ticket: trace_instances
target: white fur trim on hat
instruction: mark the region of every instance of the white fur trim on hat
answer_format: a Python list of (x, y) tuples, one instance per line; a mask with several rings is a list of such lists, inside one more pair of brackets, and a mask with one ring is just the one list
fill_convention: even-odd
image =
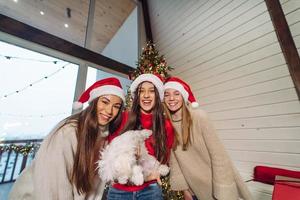
[(139, 75), (131, 84), (130, 89), (132, 98), (134, 98), (134, 93), (136, 90), (139, 84), (143, 82), (151, 82), (155, 86), (158, 91), (160, 98), (161, 102), (162, 101), (164, 96), (163, 87), (163, 83), (156, 75), (150, 74), (141, 74), (143, 75)]
[(74, 101), (72, 106), (73, 110), (78, 110), (83, 108), (83, 104), (81, 102), (77, 101), (75, 103)]
[(111, 95), (115, 95), (119, 97), (125, 102), (125, 95), (124, 91), (120, 87), (112, 85), (104, 85), (106, 86), (102, 86), (95, 89), (91, 90), (90, 94), (90, 98), (89, 98), (88, 102), (90, 102), (94, 99), (100, 96), (107, 94)]
[(164, 90), (169, 89), (174, 89), (180, 92), (183, 98), (186, 103), (188, 102), (188, 98), (189, 94), (188, 93), (180, 83), (174, 81), (170, 81), (166, 83), (165, 82), (164, 89)]
[(199, 103), (195, 102), (192, 102), (191, 104), (192, 108), (195, 108), (199, 107)]

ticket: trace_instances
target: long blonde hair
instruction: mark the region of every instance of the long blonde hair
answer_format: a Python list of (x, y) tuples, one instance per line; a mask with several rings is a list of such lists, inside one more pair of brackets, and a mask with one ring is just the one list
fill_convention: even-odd
[[(193, 121), (192, 123), (191, 113), (185, 103), (183, 103), (182, 108), (182, 115), (181, 129), (181, 133), (177, 133), (179, 132), (175, 129), (174, 128), (175, 135), (176, 136), (175, 139), (173, 147), (174, 151), (180, 143), (179, 138), (179, 134), (181, 134), (182, 142), (181, 140), (182, 146), (182, 150), (186, 151), (189, 145), (190, 146), (192, 143), (192, 132), (191, 130)], [(164, 103), (164, 109), (166, 114), (166, 118), (170, 120), (172, 123), (173, 125), (172, 117), (170, 111)], [(172, 126), (174, 127), (174, 125)]]
[(190, 146), (192, 142), (191, 143), (192, 131), (191, 132), (192, 125), (192, 121), (191, 114), (187, 107), (185, 103), (183, 103), (182, 110), (182, 122), (181, 127), (182, 133), (182, 150), (186, 151), (188, 147), (189, 146)]

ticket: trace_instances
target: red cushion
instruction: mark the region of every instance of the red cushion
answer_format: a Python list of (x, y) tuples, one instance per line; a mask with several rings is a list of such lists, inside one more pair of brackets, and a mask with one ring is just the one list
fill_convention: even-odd
[(296, 178), (300, 178), (300, 171), (295, 171), (284, 169), (271, 167), (263, 166), (256, 166), (254, 169), (254, 181), (256, 181), (273, 185), (275, 181), (275, 176), (277, 175), (289, 177)]
[(276, 181), (274, 187), (274, 188), (272, 196), (272, 200), (290, 200), (288, 199), (296, 200), (300, 200), (300, 183), (294, 182)]

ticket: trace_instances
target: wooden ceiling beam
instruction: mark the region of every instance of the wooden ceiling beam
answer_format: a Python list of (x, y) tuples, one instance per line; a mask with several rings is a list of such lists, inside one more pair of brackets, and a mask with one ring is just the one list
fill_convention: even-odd
[(134, 68), (107, 57), (75, 44), (43, 31), (1, 14), (0, 15), (0, 31), (20, 38), (40, 45), (44, 46), (75, 57), (82, 59), (88, 62), (94, 63), (103, 67), (128, 75)]
[(151, 27), (151, 22), (149, 13), (149, 9), (147, 0), (140, 0), (140, 1), (142, 5), (142, 7), (144, 19), (145, 28), (146, 36), (147, 41), (153, 42), (153, 37)]

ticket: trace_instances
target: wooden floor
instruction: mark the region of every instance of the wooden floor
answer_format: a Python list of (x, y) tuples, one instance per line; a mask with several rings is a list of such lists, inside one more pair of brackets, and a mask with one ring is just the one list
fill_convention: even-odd
[(4, 184), (0, 184), (0, 197), (1, 197), (0, 199), (2, 200), (6, 200), (8, 199), (8, 195), (12, 187), (13, 183), (6, 183)]

